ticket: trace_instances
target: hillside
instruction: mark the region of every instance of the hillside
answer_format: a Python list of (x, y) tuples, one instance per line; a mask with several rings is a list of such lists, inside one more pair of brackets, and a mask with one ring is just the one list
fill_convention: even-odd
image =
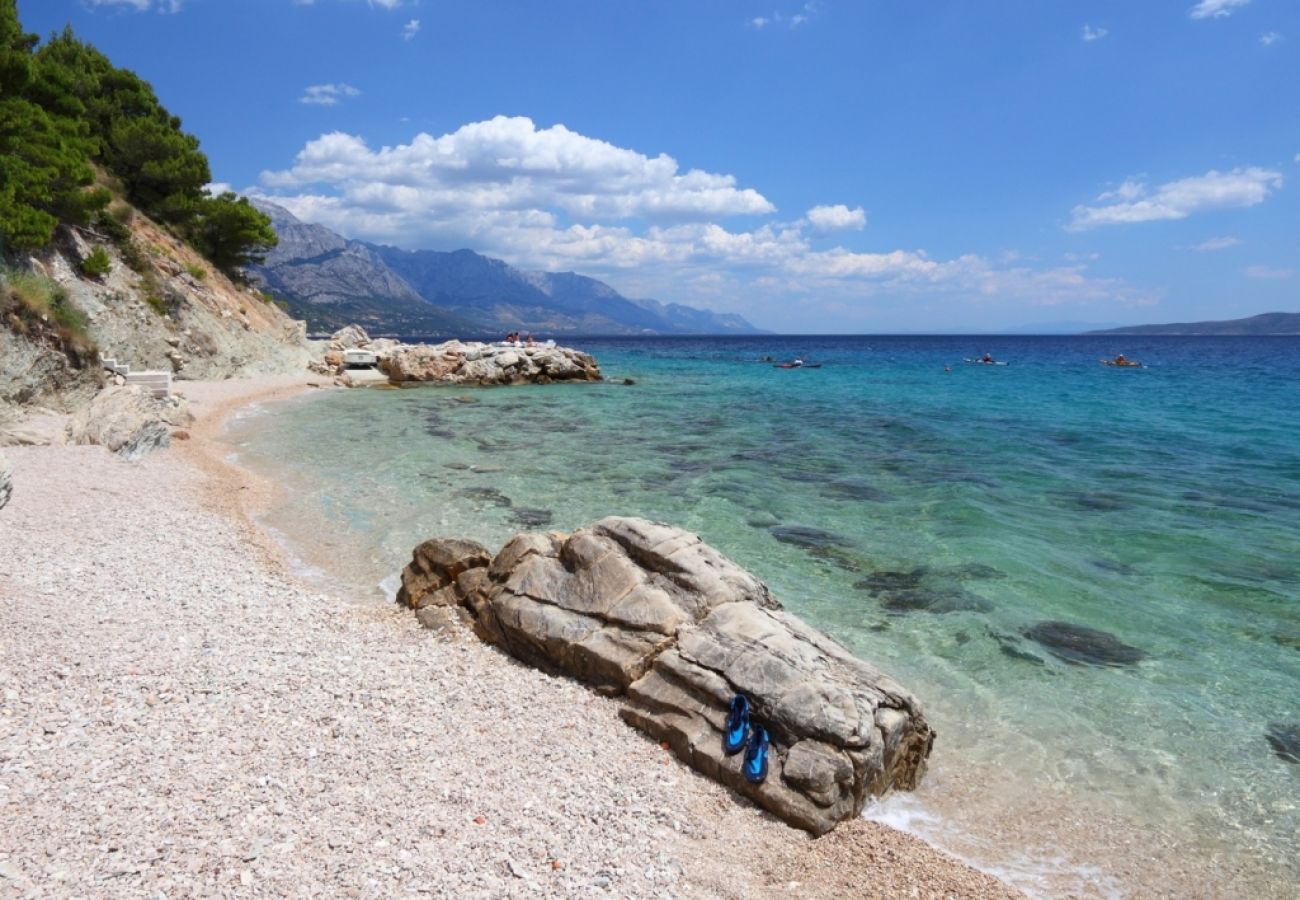
[(720, 314), (680, 305), (628, 299), (604, 282), (577, 274), (525, 271), (472, 251), (408, 251), (345, 238), (322, 226), (302, 222), (281, 206), (259, 200), (254, 204), (269, 217), (280, 243), (250, 272), (314, 330), (325, 331), (353, 322), (363, 323), (371, 332), (491, 335), (518, 329), (544, 334), (743, 334), (762, 333), (740, 316)]
[(0, 309), (0, 443), (4, 443), (6, 426), (38, 409), (65, 414), (85, 404), (106, 381), (100, 358), (111, 357), (135, 370), (158, 370), (183, 378), (212, 378), (302, 370), (308, 358), (304, 327), (240, 278), (241, 268), (262, 256), (276, 240), (268, 218), (233, 193), (209, 194), (210, 169), (197, 138), (182, 130), (181, 120), (163, 108), (151, 86), (66, 30), (44, 42), (22, 30), (15, 4), (0, 1)]
[(1250, 317), (1232, 320), (1144, 325), (1086, 332), (1095, 335), (1218, 335), (1222, 336), (1237, 335), (1259, 336), (1272, 335), (1300, 335), (1300, 313), (1277, 313), (1262, 314)]

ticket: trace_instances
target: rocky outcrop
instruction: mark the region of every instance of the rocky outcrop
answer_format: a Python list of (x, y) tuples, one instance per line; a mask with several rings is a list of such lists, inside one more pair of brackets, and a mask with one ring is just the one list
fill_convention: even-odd
[(68, 426), (68, 436), (72, 442), (80, 444), (99, 444), (127, 459), (136, 459), (150, 451), (169, 447), (172, 428), (186, 427), (194, 421), (185, 401), (177, 397), (162, 399), (153, 397), (139, 387), (110, 387), (100, 393), (88, 406), (74, 415)]
[(526, 347), (511, 347), (473, 342), (449, 341), (438, 345), (400, 345), (381, 352), (379, 365), (392, 382), (434, 382), (454, 384), (493, 385), (536, 383), (543, 384), (566, 380), (597, 381), (602, 377), (594, 357), (570, 348), (544, 346)]
[(391, 339), (371, 339), (362, 327), (352, 324), (331, 335), (322, 362), (312, 362), (312, 369), (322, 374), (345, 374), (343, 350), (363, 349), (376, 355), (379, 368), (391, 383), (424, 382), (469, 385), (545, 384), (558, 381), (598, 381), (602, 377), (596, 359), (583, 352), (550, 344), (532, 346), (450, 341), (435, 345), (420, 344), (410, 345)]
[[(572, 534), (524, 534), (516, 536), (487, 564), (485, 549), (465, 541), (429, 541), (420, 545), (405, 572), (398, 599), (433, 627), (444, 628), (466, 617), (479, 635), (529, 663), (576, 677), (602, 692), (625, 697), (624, 720), (666, 743), (689, 765), (737, 790), (790, 823), (819, 835), (860, 812), (867, 797), (917, 785), (935, 738), (915, 698), (887, 676), (852, 655), (838, 643), (784, 611), (763, 583), (689, 532), (639, 519), (610, 517)], [(722, 734), (729, 704), (735, 694), (744, 693), (772, 739), (769, 776), (760, 785), (751, 784), (740, 775), (741, 757), (723, 753)]]
[(7, 505), (12, 494), (12, 472), (8, 463), (4, 455), (0, 452), (0, 509)]

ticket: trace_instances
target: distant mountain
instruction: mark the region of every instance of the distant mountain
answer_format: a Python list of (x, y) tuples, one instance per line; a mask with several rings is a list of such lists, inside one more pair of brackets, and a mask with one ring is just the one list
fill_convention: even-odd
[(628, 299), (603, 282), (574, 273), (529, 272), (468, 250), (451, 251), (411, 251), (346, 239), (324, 227), (301, 222), (284, 208), (261, 200), (255, 204), (270, 216), (280, 242), (261, 265), (250, 270), (268, 292), (287, 302), (292, 314), (305, 319), (314, 331), (330, 330), (355, 321), (375, 333), (492, 335), (518, 329), (548, 336), (562, 334), (763, 334), (740, 316), (718, 314), (681, 305)]
[(1231, 320), (1134, 326), (1087, 332), (1088, 334), (1147, 335), (1247, 335), (1253, 336), (1276, 335), (1300, 335), (1300, 313), (1267, 313), (1246, 318)]

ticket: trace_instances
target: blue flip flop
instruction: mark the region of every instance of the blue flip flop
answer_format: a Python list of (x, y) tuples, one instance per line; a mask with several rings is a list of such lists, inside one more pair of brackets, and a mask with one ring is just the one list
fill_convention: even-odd
[(737, 694), (732, 699), (729, 713), (726, 720), (723, 738), (724, 750), (727, 755), (733, 755), (744, 749), (748, 735), (750, 706), (748, 699), (743, 694)]
[(766, 728), (760, 725), (754, 725), (747, 744), (742, 769), (745, 778), (751, 783), (758, 784), (764, 781), (768, 772), (768, 760), (770, 744), (770, 738)]

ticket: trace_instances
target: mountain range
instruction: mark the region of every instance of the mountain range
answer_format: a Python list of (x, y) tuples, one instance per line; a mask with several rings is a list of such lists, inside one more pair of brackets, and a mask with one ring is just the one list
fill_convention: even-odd
[(1262, 314), (1250, 317), (1232, 320), (1144, 325), (1086, 332), (1090, 334), (1162, 335), (1249, 335), (1253, 336), (1272, 335), (1300, 335), (1300, 313), (1278, 313)]
[(605, 283), (579, 274), (526, 271), (467, 249), (448, 252), (428, 250), (410, 251), (346, 238), (322, 226), (303, 222), (283, 207), (258, 199), (254, 204), (270, 217), (280, 242), (261, 264), (250, 268), (251, 276), (313, 331), (328, 331), (356, 322), (375, 334), (493, 336), (519, 330), (547, 336), (569, 334), (763, 334), (739, 315), (721, 314), (673, 303), (627, 298)]

